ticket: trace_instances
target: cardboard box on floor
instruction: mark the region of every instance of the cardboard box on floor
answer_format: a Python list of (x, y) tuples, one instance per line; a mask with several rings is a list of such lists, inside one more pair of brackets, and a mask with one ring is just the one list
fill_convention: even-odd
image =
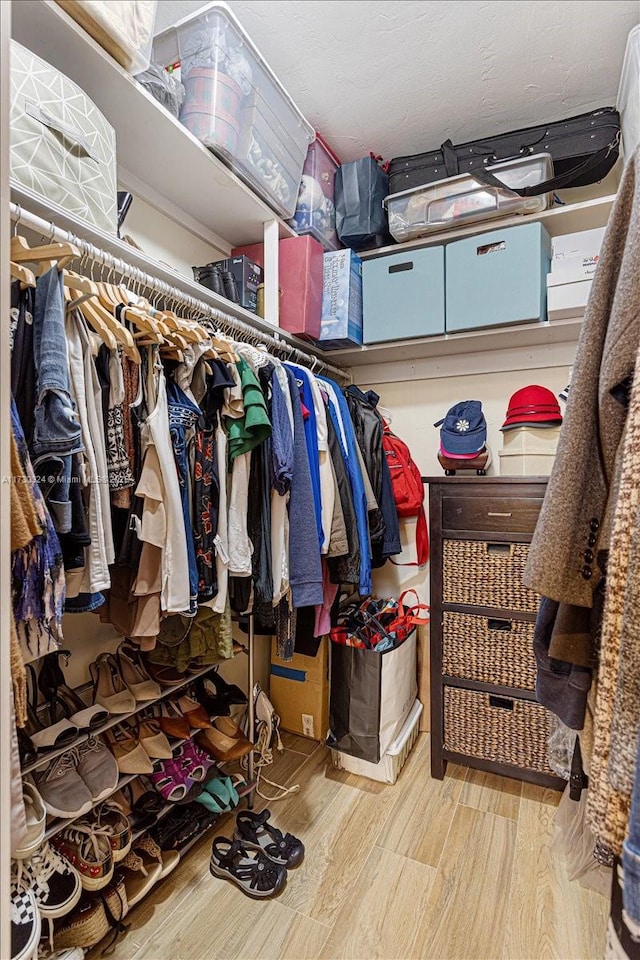
[(271, 657), (270, 698), (276, 711), (280, 718), (282, 729), (311, 739), (323, 740), (328, 733), (329, 693), (328, 653), (329, 642), (327, 637), (322, 638), (316, 658), (296, 653), (291, 661), (284, 661), (278, 657), (276, 637), (272, 640)]

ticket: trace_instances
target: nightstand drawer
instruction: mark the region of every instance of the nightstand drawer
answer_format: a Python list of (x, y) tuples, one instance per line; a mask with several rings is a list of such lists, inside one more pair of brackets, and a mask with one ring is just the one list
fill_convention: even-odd
[(495, 618), (445, 611), (443, 615), (442, 638), (442, 671), (445, 675), (531, 691), (535, 690), (536, 664), (533, 649), (534, 622), (520, 621), (504, 618)]
[(538, 595), (524, 586), (522, 581), (529, 551), (529, 544), (483, 541), (443, 540), (442, 598), (445, 603), (471, 605), (503, 609), (508, 611), (537, 613), (539, 601)]
[(533, 534), (543, 501), (542, 497), (526, 497), (521, 498), (507, 497), (465, 497), (444, 495), (442, 501), (442, 530), (487, 531), (528, 535)]

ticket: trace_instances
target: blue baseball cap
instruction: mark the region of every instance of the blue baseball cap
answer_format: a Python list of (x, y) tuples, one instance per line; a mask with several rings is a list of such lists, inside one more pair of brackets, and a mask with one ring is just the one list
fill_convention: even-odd
[(433, 425), (441, 428), (440, 432), (441, 446), (444, 451), (453, 454), (469, 454), (481, 452), (486, 446), (487, 427), (480, 400), (467, 400), (458, 403), (451, 407), (444, 418)]

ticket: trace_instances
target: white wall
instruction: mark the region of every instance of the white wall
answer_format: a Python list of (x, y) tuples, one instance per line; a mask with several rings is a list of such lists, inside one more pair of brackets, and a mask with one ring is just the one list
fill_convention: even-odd
[[(439, 430), (432, 425), (443, 417), (452, 405), (462, 400), (474, 399), (481, 400), (488, 428), (487, 442), (494, 460), (487, 474), (499, 475), (499, 451), (503, 445), (500, 427), (504, 420), (509, 398), (519, 388), (532, 384), (538, 384), (549, 388), (556, 394), (568, 384), (569, 367), (555, 367), (547, 369), (533, 369), (509, 373), (491, 373), (468, 376), (464, 374), (464, 356), (460, 356), (460, 375), (447, 378), (387, 383), (382, 385), (358, 383), (363, 389), (372, 388), (381, 395), (380, 403), (392, 413), (391, 429), (408, 444), (414, 459), (424, 476), (440, 477), (444, 475), (438, 462)], [(398, 596), (400, 592), (410, 586), (416, 587), (422, 599), (428, 603), (428, 566), (419, 572), (415, 567), (400, 567), (387, 563), (374, 577), (375, 590), (381, 595)], [(400, 561), (415, 561), (415, 521), (402, 521), (403, 544), (407, 547)], [(428, 488), (424, 502), (428, 505)]]
[(134, 197), (122, 230), (123, 235), (128, 235), (151, 257), (164, 264), (169, 266), (188, 279), (193, 280), (192, 266), (199, 266), (223, 258), (227, 255), (195, 236), (186, 229), (165, 216), (140, 198)]

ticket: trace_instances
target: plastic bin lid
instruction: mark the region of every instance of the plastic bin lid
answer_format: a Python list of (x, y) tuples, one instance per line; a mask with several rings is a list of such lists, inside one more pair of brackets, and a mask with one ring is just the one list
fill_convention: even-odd
[(298, 117), (302, 125), (307, 130), (309, 142), (313, 142), (315, 138), (315, 130), (302, 113), (291, 96), (265, 60), (235, 15), (226, 3), (221, 0), (215, 0), (201, 7), (194, 12), (184, 17), (154, 37), (154, 42), (160, 38), (173, 33), (192, 21), (196, 20), (211, 12), (218, 12), (224, 16), (243, 39), (246, 45), (282, 94)]
[(628, 35), (622, 67), (616, 105), (618, 111), (622, 111), (625, 107), (630, 93), (634, 74), (637, 76), (640, 71), (640, 24), (636, 24), (630, 31)]

